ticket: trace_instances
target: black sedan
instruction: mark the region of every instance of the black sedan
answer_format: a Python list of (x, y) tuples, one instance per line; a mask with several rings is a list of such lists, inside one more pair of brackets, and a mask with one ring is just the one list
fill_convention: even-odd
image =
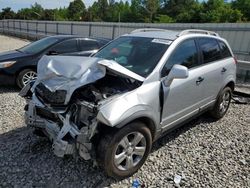
[(55, 36), (47, 37), (29, 44), (28, 45), (16, 50), (0, 53), (0, 85), (10, 85), (17, 84), (21, 88), (25, 85), (30, 81), (36, 78), (36, 70), (37, 64), (40, 59), (43, 55), (61, 55), (88, 56), (96, 52), (102, 46), (110, 41), (106, 39), (96, 38), (87, 38), (76, 36), (61, 35)]

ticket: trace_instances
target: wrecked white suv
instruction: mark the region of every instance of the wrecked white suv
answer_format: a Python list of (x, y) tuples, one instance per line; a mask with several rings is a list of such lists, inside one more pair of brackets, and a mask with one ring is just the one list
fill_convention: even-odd
[(231, 98), (231, 93), (234, 88), (236, 73), (236, 63), (231, 50), (226, 41), (213, 32), (197, 30), (187, 30), (180, 32), (163, 30), (143, 29), (120, 37), (107, 45), (92, 57), (77, 57), (43, 56), (38, 65), (38, 77), (36, 81), (26, 86), (19, 94), (27, 99), (25, 110), (26, 122), (28, 126), (35, 128), (35, 133), (49, 137), (52, 142), (52, 147), (55, 154), (60, 157), (77, 153), (85, 160), (94, 159), (104, 168), (108, 175), (118, 178), (124, 178), (132, 175), (142, 166), (150, 152), (152, 143), (164, 133), (191, 119), (201, 113), (209, 110), (214, 118), (220, 118), (224, 116), (229, 106)]

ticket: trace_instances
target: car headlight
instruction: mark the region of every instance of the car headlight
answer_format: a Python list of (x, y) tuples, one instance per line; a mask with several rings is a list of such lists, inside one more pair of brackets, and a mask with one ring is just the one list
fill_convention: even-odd
[(11, 66), (17, 62), (15, 61), (8, 61), (6, 62), (0, 62), (0, 68), (6, 68)]

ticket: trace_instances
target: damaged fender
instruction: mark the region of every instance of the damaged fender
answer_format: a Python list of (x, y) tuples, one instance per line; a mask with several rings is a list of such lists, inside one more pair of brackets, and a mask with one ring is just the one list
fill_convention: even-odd
[(148, 84), (146, 84), (130, 92), (124, 94), (101, 106), (99, 112), (97, 116), (97, 120), (109, 126), (113, 127), (115, 126), (119, 128), (132, 121), (140, 117), (147, 117), (153, 121), (155, 125), (159, 124), (160, 120), (159, 114), (160, 110), (158, 107), (160, 102), (159, 99), (159, 93), (158, 93), (160, 86), (160, 82), (155, 82)]

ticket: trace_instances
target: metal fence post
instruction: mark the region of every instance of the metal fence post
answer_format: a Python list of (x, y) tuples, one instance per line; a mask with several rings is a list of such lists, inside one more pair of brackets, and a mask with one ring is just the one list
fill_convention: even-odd
[(57, 36), (59, 33), (58, 29), (58, 25), (59, 23), (57, 21), (56, 26), (56, 32)]
[(71, 23), (71, 35), (73, 35), (73, 23)]
[(27, 28), (26, 38), (28, 39), (29, 27), (29, 22), (27, 20), (26, 24)]
[(21, 21), (19, 21), (19, 26), (20, 34), (22, 30), (21, 25)]
[(38, 22), (36, 22), (36, 41), (38, 38)]
[(113, 25), (112, 28), (112, 39), (116, 38), (115, 37), (115, 29), (116, 25)]
[(17, 36), (15, 30), (16, 29), (15, 25), (15, 21), (13, 21), (13, 28), (14, 32), (13, 35), (16, 36)]
[(4, 21), (2, 22), (3, 28), (3, 33), (5, 33), (5, 22)]
[(89, 27), (89, 38), (91, 36), (92, 28), (92, 24), (90, 22)]
[(45, 32), (44, 30), (46, 37), (47, 35), (47, 22), (45, 20)]
[(7, 20), (7, 26), (8, 36), (9, 34), (9, 20)]
[(3, 31), (3, 26), (2, 21), (0, 21), (2, 26), (1, 27), (1, 34)]

